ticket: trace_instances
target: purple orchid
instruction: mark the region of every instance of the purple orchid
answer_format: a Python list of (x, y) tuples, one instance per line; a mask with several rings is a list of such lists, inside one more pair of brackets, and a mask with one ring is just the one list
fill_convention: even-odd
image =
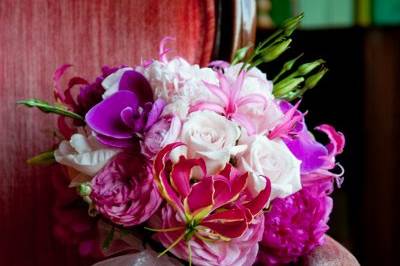
[(289, 102), (283, 101), (279, 104), (281, 109), (285, 114), (285, 116), (290, 113), (290, 116), (297, 117), (291, 127), (289, 135), (295, 136), (291, 138), (284, 138), (287, 145), (296, 158), (302, 161), (301, 168), (301, 174), (309, 173), (321, 167), (324, 163), (323, 157), (327, 156), (328, 152), (325, 146), (316, 141), (314, 137), (308, 130), (304, 120), (304, 116), (301, 112), (296, 109), (298, 105), (292, 106)]
[(153, 102), (153, 94), (149, 83), (143, 75), (133, 70), (130, 70), (125, 72), (121, 78), (118, 91), (95, 106), (87, 113), (85, 119), (90, 128), (95, 132), (98, 139), (103, 144), (114, 147), (123, 148), (130, 148), (135, 147), (142, 135), (151, 128), (152, 125), (157, 122), (163, 110), (165, 103), (163, 100), (159, 99)]

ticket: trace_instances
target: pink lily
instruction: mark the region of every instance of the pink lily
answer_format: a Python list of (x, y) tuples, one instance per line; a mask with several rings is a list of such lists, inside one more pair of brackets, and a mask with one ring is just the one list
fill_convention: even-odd
[(219, 71), (216, 72), (219, 81), (219, 85), (210, 84), (205, 82), (205, 84), (209, 91), (215, 95), (220, 101), (220, 103), (212, 103), (205, 101), (200, 101), (190, 107), (190, 112), (201, 110), (211, 110), (227, 117), (227, 118), (237, 122), (242, 126), (246, 128), (249, 134), (255, 134), (255, 129), (250, 120), (244, 115), (239, 112), (240, 107), (251, 104), (262, 104), (264, 109), (266, 108), (268, 101), (264, 95), (257, 93), (253, 93), (242, 96), (241, 91), (246, 75), (246, 71), (241, 71), (235, 81), (230, 81), (224, 74)]
[[(271, 192), (271, 185), (269, 179), (267, 179), (267, 184), (264, 190), (259, 193), (255, 198), (250, 199), (245, 190), (249, 173), (240, 174), (233, 166), (229, 164), (220, 172), (216, 175), (210, 176), (206, 176), (207, 171), (203, 159), (187, 159), (182, 156), (174, 166), (168, 156), (172, 150), (184, 144), (180, 143), (174, 143), (168, 145), (158, 153), (154, 163), (155, 177), (161, 195), (175, 210), (181, 218), (181, 224), (173, 228), (162, 228), (153, 230), (163, 233), (174, 231), (181, 231), (180, 236), (175, 240), (177, 245), (183, 238), (187, 241), (194, 237), (202, 240), (213, 241), (219, 239), (228, 240), (242, 236), (254, 218), (260, 214), (267, 203)], [(203, 174), (203, 178), (199, 181), (193, 184), (193, 180), (191, 180), (191, 172), (195, 166), (199, 168)]]
[(304, 116), (305, 115), (298, 111), (298, 107), (301, 101), (298, 101), (292, 108), (287, 111), (279, 124), (268, 134), (268, 138), (270, 139), (281, 138), (287, 139), (292, 137), (296, 134), (293, 130), (298, 122), (300, 122), (303, 118)]

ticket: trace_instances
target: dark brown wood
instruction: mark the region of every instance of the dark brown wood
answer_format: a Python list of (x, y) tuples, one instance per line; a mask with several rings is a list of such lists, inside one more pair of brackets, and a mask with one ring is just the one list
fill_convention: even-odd
[(365, 69), (366, 73), (365, 112), (366, 140), (365, 144), (366, 154), (366, 176), (363, 212), (364, 229), (363, 233), (365, 253), (365, 260), (368, 265), (398, 265), (398, 252), (400, 248), (399, 239), (400, 235), (399, 226), (399, 191), (400, 183), (399, 179), (400, 165), (399, 147), (400, 123), (399, 103), (400, 95), (399, 91), (400, 77), (399, 73), (400, 65), (400, 29), (376, 29), (366, 33), (365, 46)]

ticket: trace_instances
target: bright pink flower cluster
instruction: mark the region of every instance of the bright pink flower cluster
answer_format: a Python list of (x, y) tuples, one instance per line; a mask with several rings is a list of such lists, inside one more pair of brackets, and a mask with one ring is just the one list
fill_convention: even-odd
[(325, 232), (329, 229), (327, 224), (333, 203), (331, 198), (327, 195), (327, 191), (331, 190), (332, 182), (327, 182), (303, 188), (302, 190), (284, 199), (277, 199), (271, 204), (271, 208), (269, 212), (265, 213), (265, 230), (263, 234), (263, 238), (260, 244), (260, 251), (258, 257), (259, 263), (263, 265), (279, 265), (292, 262), (309, 253), (316, 247), (323, 244)]

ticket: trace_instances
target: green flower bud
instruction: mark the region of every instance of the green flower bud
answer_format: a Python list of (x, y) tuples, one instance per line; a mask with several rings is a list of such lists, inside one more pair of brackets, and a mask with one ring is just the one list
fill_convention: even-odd
[(304, 17), (304, 13), (302, 13), (292, 18), (290, 18), (283, 22), (282, 27), (284, 29), (284, 33), (286, 36), (290, 36), (296, 29), (300, 23), (301, 21)]
[(324, 68), (320, 70), (320, 71), (315, 74), (311, 76), (306, 79), (304, 89), (308, 90), (316, 86), (318, 83), (327, 72), (329, 70), (326, 68)]
[(88, 197), (90, 194), (92, 190), (90, 184), (87, 182), (85, 183), (80, 184), (77, 188), (78, 188), (78, 192), (80, 196), (84, 197)]
[(266, 48), (265, 49), (262, 53), (263, 62), (270, 62), (276, 59), (277, 58), (284, 52), (288, 49), (290, 44), (292, 41), (292, 39), (288, 39)]
[(287, 78), (277, 83), (274, 87), (273, 91), (273, 95), (278, 98), (282, 98), (283, 97), (287, 94), (294, 90), (303, 82), (304, 82), (304, 78), (303, 77), (299, 77), (297, 78), (291, 78), (287, 79)]
[(251, 45), (247, 45), (249, 46), (243, 47), (239, 49), (235, 52), (234, 58), (232, 62), (232, 65), (236, 64), (244, 60), (246, 56), (246, 55), (251, 47), (253, 46)]
[(317, 67), (324, 63), (325, 63), (325, 61), (321, 59), (319, 59), (312, 62), (306, 63), (299, 66), (297, 71), (299, 75), (306, 75), (311, 72)]

